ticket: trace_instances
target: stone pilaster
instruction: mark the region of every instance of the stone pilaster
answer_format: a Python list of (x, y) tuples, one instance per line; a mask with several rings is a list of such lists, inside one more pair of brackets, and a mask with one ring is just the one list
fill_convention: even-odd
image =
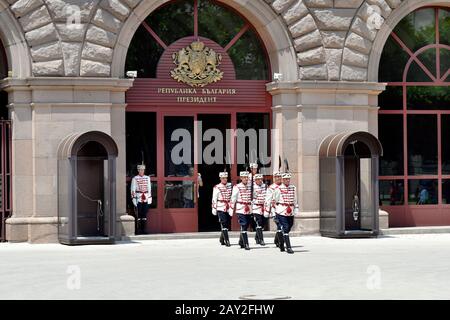
[[(13, 153), (13, 215), (7, 222), (7, 241), (57, 242), (57, 218), (58, 214), (57, 197), (58, 192), (57, 183), (57, 152), (60, 142), (72, 133), (92, 131), (101, 131), (111, 135), (119, 147), (119, 157), (117, 161), (117, 200), (116, 205), (119, 222), (126, 221), (119, 216), (126, 214), (125, 193), (125, 140), (125, 92), (132, 84), (132, 80), (120, 79), (52, 78), (30, 78), (26, 80), (5, 79), (2, 84), (2, 88), (9, 92), (11, 118), (14, 124), (12, 137)], [(120, 226), (117, 230), (127, 229)]]
[(274, 165), (278, 166), (278, 155), (288, 159), (291, 172), (295, 175), (293, 181), (297, 187), (301, 213), (294, 228), (304, 233), (319, 233), (320, 190), (319, 181), (319, 161), (318, 150), (323, 139), (329, 135), (340, 132), (355, 131), (364, 131), (369, 132), (377, 136), (378, 101), (377, 97), (385, 88), (385, 84), (370, 83), (335, 82), (320, 81), (301, 81), (297, 82), (275, 82), (268, 85), (268, 91), (272, 94), (274, 103), (273, 114), (273, 128), (278, 132), (274, 147)]

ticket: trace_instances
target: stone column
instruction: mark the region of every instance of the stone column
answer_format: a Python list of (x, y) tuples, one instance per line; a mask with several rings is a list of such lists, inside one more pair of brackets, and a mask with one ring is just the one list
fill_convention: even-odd
[(278, 167), (278, 155), (289, 160), (290, 169), (294, 176), (293, 182), (297, 185), (301, 214), (297, 218), (293, 229), (304, 234), (317, 234), (320, 229), (319, 217), (320, 211), (319, 159), (318, 152), (322, 140), (329, 135), (340, 132), (355, 131), (364, 131), (369, 132), (377, 136), (378, 118), (378, 96), (385, 88), (385, 84), (373, 83), (364, 83), (317, 81), (300, 81), (296, 82), (274, 82), (266, 86), (273, 97), (273, 106), (274, 127), (278, 132), (278, 137), (274, 149), (274, 166)]
[[(6, 79), (2, 86), (9, 92), (11, 116), (13, 124), (13, 215), (6, 223), (8, 241), (51, 242), (57, 242), (57, 193), (57, 171), (58, 165), (57, 154), (59, 143), (70, 134), (92, 131), (102, 131), (112, 136), (119, 148), (116, 173), (117, 179), (116, 205), (118, 217), (125, 214), (125, 141), (125, 92), (132, 85), (132, 80), (120, 79), (54, 78), (30, 78), (26, 80)], [(119, 224), (119, 230), (123, 229)]]

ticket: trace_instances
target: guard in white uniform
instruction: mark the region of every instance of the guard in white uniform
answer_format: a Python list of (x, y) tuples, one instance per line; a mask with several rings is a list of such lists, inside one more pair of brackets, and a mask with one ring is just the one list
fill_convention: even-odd
[(213, 188), (212, 205), (212, 215), (218, 216), (221, 227), (221, 232), (220, 241), (221, 245), (225, 245), (230, 248), (230, 244), (228, 231), (231, 230), (231, 218), (233, 213), (230, 209), (230, 203), (232, 191), (232, 184), (228, 182), (228, 172), (222, 172), (218, 174), (221, 182)]
[(250, 250), (247, 231), (250, 224), (252, 220), (251, 199), (251, 187), (248, 178), (249, 173), (245, 171), (240, 173), (241, 182), (233, 187), (232, 195), (231, 200), (231, 206), (230, 210), (238, 214), (239, 223), (241, 228), (241, 232), (240, 236), (239, 245), (246, 250)]
[(147, 222), (147, 214), (151, 204), (152, 204), (151, 187), (151, 181), (149, 176), (145, 175), (145, 170), (146, 168), (144, 164), (137, 165), (138, 175), (133, 178), (131, 184), (131, 195), (134, 206), (137, 208), (136, 225), (136, 234), (144, 234)]
[(263, 181), (263, 175), (261, 174), (254, 175), (255, 181), (253, 189), (253, 199), (252, 208), (253, 214), (256, 224), (256, 235), (255, 237), (256, 243), (262, 245), (260, 246), (265, 246), (263, 234), (263, 230), (265, 225), (265, 218), (267, 218), (265, 211), (265, 204), (266, 192), (267, 188)]
[(277, 231), (274, 239), (274, 243), (277, 247), (281, 247), (284, 252), (284, 245), (283, 234), (281, 226), (276, 215), (275, 208), (275, 202), (273, 197), (275, 190), (279, 188), (282, 182), (282, 177), (283, 173), (279, 172), (275, 172), (273, 175), (273, 183), (267, 188), (265, 202), (265, 216), (272, 217), (277, 227)]
[[(289, 233), (293, 225), (294, 221), (294, 216), (298, 215), (299, 211), (299, 206), (297, 200), (297, 194), (295, 185), (290, 184), (290, 180), (292, 176), (290, 173), (284, 173), (282, 179), (283, 182), (279, 188), (275, 190), (274, 195), (275, 207), (275, 211), (279, 222), (282, 228), (284, 241), (286, 245), (286, 251), (290, 254), (294, 253), (291, 246), (290, 242)], [(280, 250), (283, 251), (281, 248), (280, 246)]]

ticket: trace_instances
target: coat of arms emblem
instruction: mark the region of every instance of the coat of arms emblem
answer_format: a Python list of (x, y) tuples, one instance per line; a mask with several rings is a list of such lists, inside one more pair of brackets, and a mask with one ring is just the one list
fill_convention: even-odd
[(221, 63), (222, 58), (221, 54), (217, 53), (213, 50), (205, 46), (204, 42), (196, 41), (172, 55), (174, 64), (177, 66), (171, 73), (172, 78), (178, 81), (189, 85), (193, 87), (203, 87), (209, 84), (219, 81), (223, 78), (223, 72), (218, 67)]

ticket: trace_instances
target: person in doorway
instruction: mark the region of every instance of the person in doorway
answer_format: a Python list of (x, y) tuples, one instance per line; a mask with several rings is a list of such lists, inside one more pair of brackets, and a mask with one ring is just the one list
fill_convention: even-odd
[(274, 240), (274, 244), (278, 247), (284, 252), (284, 242), (282, 229), (277, 217), (275, 210), (274, 192), (281, 186), (282, 182), (282, 172), (275, 172), (273, 175), (273, 183), (268, 187), (266, 192), (265, 207), (265, 216), (269, 217), (271, 216), (277, 227), (277, 231)]
[(231, 209), (230, 207), (231, 214), (235, 212), (238, 216), (239, 222), (241, 229), (239, 244), (241, 248), (245, 248), (245, 250), (250, 250), (247, 232), (252, 220), (251, 199), (251, 187), (248, 178), (249, 174), (246, 170), (240, 173), (241, 182), (233, 187), (232, 195), (231, 200)]
[[(282, 177), (282, 183), (280, 187), (274, 191), (275, 210), (279, 222), (282, 228), (283, 233), (283, 237), (286, 248), (287, 253), (292, 254), (294, 253), (290, 241), (289, 234), (294, 223), (294, 216), (298, 215), (299, 211), (299, 207), (297, 201), (297, 194), (296, 187), (290, 183), (292, 176), (290, 173), (284, 173)], [(283, 251), (281, 247), (280, 246), (280, 251)]]
[(425, 184), (422, 183), (420, 186), (420, 188), (421, 188), (418, 196), (418, 200), (417, 204), (420, 205), (428, 204), (429, 198), (429, 193), (427, 189)]
[(231, 223), (232, 213), (230, 210), (230, 203), (232, 191), (232, 184), (228, 182), (228, 173), (226, 172), (219, 173), (220, 183), (216, 185), (213, 189), (212, 204), (212, 215), (218, 216), (221, 227), (221, 232), (220, 241), (221, 245), (225, 245), (230, 248), (230, 243), (229, 238), (228, 231), (231, 230)]
[(265, 218), (265, 204), (266, 192), (267, 188), (263, 181), (263, 174), (257, 174), (253, 177), (255, 178), (255, 183), (253, 189), (253, 197), (252, 208), (254, 219), (256, 223), (256, 233), (255, 237), (256, 243), (262, 245), (260, 246), (265, 246), (263, 234), (263, 230), (265, 225)]
[(145, 175), (145, 170), (146, 168), (144, 164), (137, 165), (138, 175), (133, 178), (131, 184), (131, 195), (133, 203), (135, 207), (136, 215), (136, 234), (145, 234), (145, 232), (147, 221), (147, 214), (149, 209), (152, 202), (151, 189), (151, 181), (149, 176)]

